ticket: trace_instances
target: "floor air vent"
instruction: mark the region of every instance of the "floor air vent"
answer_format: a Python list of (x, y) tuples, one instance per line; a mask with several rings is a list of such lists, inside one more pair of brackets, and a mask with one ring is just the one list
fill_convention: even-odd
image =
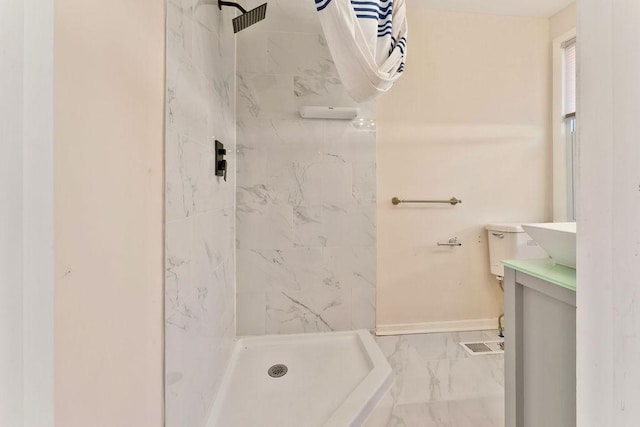
[(477, 342), (462, 342), (460, 343), (467, 352), (472, 355), (500, 354), (504, 353), (504, 341), (481, 341)]

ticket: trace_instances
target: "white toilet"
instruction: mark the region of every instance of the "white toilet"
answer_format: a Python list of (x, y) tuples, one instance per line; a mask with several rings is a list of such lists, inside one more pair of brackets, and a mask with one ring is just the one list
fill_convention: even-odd
[[(516, 223), (495, 223), (486, 226), (488, 234), (490, 267), (491, 273), (496, 276), (501, 288), (503, 288), (504, 267), (501, 260), (526, 259), (536, 259), (547, 258), (548, 254), (524, 231), (520, 224)], [(501, 314), (498, 319), (499, 335), (503, 337), (503, 329), (502, 320), (505, 314)]]
[(500, 280), (504, 277), (504, 267), (501, 262), (502, 260), (525, 259), (536, 259), (547, 258), (548, 254), (524, 231), (520, 224), (516, 223), (497, 223), (487, 225), (486, 229), (488, 233), (490, 268), (491, 272)]

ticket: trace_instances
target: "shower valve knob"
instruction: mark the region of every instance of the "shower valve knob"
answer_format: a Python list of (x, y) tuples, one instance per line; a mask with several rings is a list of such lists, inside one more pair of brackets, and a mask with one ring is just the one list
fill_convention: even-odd
[(227, 161), (225, 160), (221, 160), (218, 166), (218, 167), (223, 173), (223, 178), (226, 183), (227, 177)]
[(215, 143), (215, 162), (216, 170), (215, 172), (216, 176), (222, 176), (225, 182), (227, 179), (227, 162), (223, 157), (228, 153), (224, 146), (220, 141), (216, 140)]

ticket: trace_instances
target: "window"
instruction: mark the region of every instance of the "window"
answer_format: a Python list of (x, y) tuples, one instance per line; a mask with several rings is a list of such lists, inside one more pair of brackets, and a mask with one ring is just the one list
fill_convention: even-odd
[(576, 183), (577, 176), (576, 145), (576, 131), (577, 127), (576, 118), (576, 38), (574, 37), (562, 43), (564, 60), (563, 85), (563, 96), (566, 155), (567, 162), (566, 167), (567, 183), (567, 219), (574, 222), (576, 218), (575, 205)]
[(575, 29), (553, 40), (553, 119), (552, 124), (553, 140), (553, 219), (558, 222), (575, 221), (576, 215), (575, 199), (577, 179), (577, 159), (578, 151), (576, 135), (577, 124), (576, 117), (576, 68), (577, 63), (576, 48), (576, 34)]
[(564, 82), (563, 87), (563, 103), (565, 116), (575, 115), (576, 109), (576, 38), (574, 37), (562, 43), (564, 62), (564, 72), (563, 78)]

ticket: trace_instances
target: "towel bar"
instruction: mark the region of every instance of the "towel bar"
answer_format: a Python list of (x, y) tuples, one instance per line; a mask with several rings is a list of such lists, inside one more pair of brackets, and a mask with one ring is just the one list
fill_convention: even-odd
[(462, 203), (462, 200), (453, 197), (448, 200), (403, 200), (393, 196), (392, 201), (392, 205), (398, 205), (402, 203), (423, 203), (446, 204), (456, 205)]

